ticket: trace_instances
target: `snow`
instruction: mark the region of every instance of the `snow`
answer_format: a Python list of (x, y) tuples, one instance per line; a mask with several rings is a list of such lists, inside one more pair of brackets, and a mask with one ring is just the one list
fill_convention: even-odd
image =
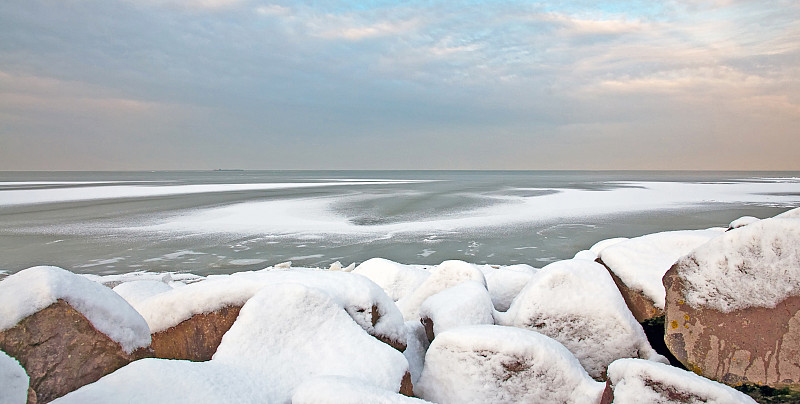
[(39, 266), (23, 270), (0, 281), (0, 331), (13, 327), (20, 321), (62, 299), (86, 317), (96, 329), (121, 345), (126, 352), (131, 353), (137, 348), (150, 346), (150, 330), (142, 316), (121, 297), (110, 289), (86, 278), (57, 267)]
[(297, 388), (291, 400), (292, 404), (401, 404), (426, 403), (427, 401), (406, 396), (371, 385), (355, 379), (333, 376), (321, 376), (306, 381)]
[(754, 400), (748, 396), (732, 388), (681, 369), (668, 365), (637, 359), (620, 359), (611, 364), (608, 371), (609, 380), (613, 386), (614, 392), (614, 404), (636, 404), (640, 403), (667, 404), (677, 402), (670, 399), (662, 393), (671, 390), (686, 395), (695, 396), (691, 402), (714, 404), (756, 404)]
[(479, 268), (475, 265), (456, 260), (446, 261), (435, 267), (430, 271), (430, 275), (412, 293), (406, 297), (397, 301), (397, 305), (401, 311), (405, 321), (419, 320), (419, 309), (425, 299), (443, 290), (448, 288), (470, 280), (475, 280), (485, 286), (486, 282), (484, 275)]
[(790, 296), (800, 296), (800, 219), (776, 217), (759, 221), (727, 232), (693, 251), (679, 262), (679, 275), (684, 281), (684, 294), (686, 302), (695, 308), (706, 307), (723, 312), (729, 312), (750, 307), (773, 307)]
[(606, 248), (622, 242), (630, 240), (629, 238), (623, 237), (614, 238), (602, 240), (594, 244), (589, 250), (591, 252), (598, 256), (599, 256), (600, 252)]
[(263, 183), (241, 184), (206, 184), (184, 185), (120, 185), (56, 188), (44, 189), (0, 190), (0, 206), (12, 206), (21, 205), (106, 199), (151, 197), (159, 196), (227, 192), (276, 190), (304, 188), (311, 188), (350, 185), (383, 185), (421, 182), (421, 180), (395, 181), (376, 181), (366, 180), (362, 181), (309, 182), (305, 183)]
[(427, 337), (424, 327), (420, 321), (409, 321), (405, 323), (407, 330), (407, 348), (403, 353), (409, 364), (409, 371), (411, 375), (412, 384), (416, 385), (424, 366), (424, 359), (430, 343)]
[(108, 286), (113, 286), (128, 282), (148, 280), (159, 281), (169, 284), (172, 287), (178, 287), (188, 283), (197, 282), (205, 277), (188, 273), (137, 271), (123, 274), (97, 275), (95, 274), (81, 274), (81, 276), (100, 284)]
[(715, 228), (704, 230), (695, 230), (673, 231), (650, 234), (624, 241), (605, 248), (598, 254), (607, 267), (611, 269), (622, 281), (625, 285), (634, 290), (641, 291), (647, 297), (652, 300), (657, 308), (664, 309), (666, 292), (662, 282), (662, 277), (677, 260), (711, 239), (721, 234), (726, 229)]
[(657, 360), (665, 360), (652, 349), (640, 324), (635, 320), (606, 269), (596, 262), (583, 260), (565, 260), (549, 264), (538, 272), (517, 298), (507, 312), (498, 314), (498, 323), (535, 330), (560, 342), (575, 355), (582, 365), (593, 378), (601, 378), (608, 365), (618, 358), (635, 357)]
[(591, 379), (572, 354), (558, 342), (533, 331), (509, 327), (484, 325), (458, 328), (439, 334), (427, 351), (425, 366), (419, 382), (415, 387), (415, 394), (423, 399), (442, 404), (455, 403), (507, 403), (511, 402), (548, 403), (597, 403), (604, 389), (604, 384)]
[(266, 286), (243, 306), (236, 321), (224, 337), (212, 360), (247, 369), (257, 374), (269, 375), (271, 385), (277, 392), (291, 396), (291, 390), (306, 378), (315, 375), (337, 375), (354, 377), (388, 390), (399, 391), (401, 378), (408, 369), (408, 363), (402, 353), (367, 334), (362, 327), (355, 323), (343, 305), (321, 288), (289, 282)]
[(0, 386), (2, 386), (2, 393), (0, 393), (0, 404), (25, 404), (27, 400), (27, 395), (29, 383), (29, 378), (26, 372), (17, 360), (9, 356), (4, 352), (0, 350)]
[(745, 226), (751, 224), (760, 220), (761, 219), (751, 216), (744, 216), (732, 221), (729, 225), (728, 230), (729, 230)]
[(777, 218), (791, 218), (800, 219), (800, 208), (795, 208), (788, 211), (782, 213), (774, 217)]
[(372, 258), (362, 263), (355, 268), (353, 272), (367, 277), (377, 284), (395, 301), (396, 301), (408, 295), (423, 282), (430, 274), (429, 272), (409, 265), (400, 264), (390, 260), (382, 258)]
[(575, 259), (593, 261), (594, 261), (598, 258), (596, 254), (589, 250), (582, 250), (575, 254), (576, 255), (572, 258)]
[(434, 336), (450, 329), (469, 325), (494, 324), (493, 312), (494, 308), (488, 292), (482, 284), (476, 281), (467, 281), (444, 290), (426, 299), (418, 311), (421, 318), (430, 318), (433, 322)]
[(526, 264), (518, 264), (516, 265), (502, 266), (497, 268), (487, 265), (480, 266), (479, 269), (483, 272), (488, 290), (495, 308), (500, 311), (506, 311), (513, 300), (536, 272), (538, 269)]
[(156, 280), (141, 280), (122, 283), (111, 289), (125, 299), (131, 306), (135, 307), (144, 301), (156, 295), (172, 290), (173, 288), (165, 282)]

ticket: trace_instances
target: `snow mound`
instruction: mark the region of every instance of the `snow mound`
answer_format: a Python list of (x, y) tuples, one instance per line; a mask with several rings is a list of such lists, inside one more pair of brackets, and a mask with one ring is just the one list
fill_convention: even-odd
[(729, 231), (693, 251), (677, 263), (679, 276), (684, 280), (684, 293), (686, 302), (695, 308), (706, 307), (723, 312), (729, 312), (750, 307), (761, 307), (772, 308), (788, 297), (800, 295), (800, 219), (775, 218), (764, 220)]
[(0, 404), (25, 404), (27, 400), (27, 395), (29, 383), (29, 378), (26, 372), (22, 367), (17, 360), (9, 356), (4, 352), (0, 350), (0, 386), (2, 386), (2, 394), (0, 394)]
[(732, 221), (729, 225), (728, 230), (730, 230), (745, 226), (756, 222), (760, 220), (761, 219), (751, 216), (744, 216)]
[(397, 301), (397, 305), (402, 313), (405, 321), (419, 320), (419, 309), (423, 302), (429, 297), (448, 288), (470, 280), (477, 281), (485, 286), (486, 282), (484, 275), (477, 266), (462, 261), (454, 260), (443, 262), (431, 270), (430, 276), (409, 295), (401, 300)]
[(506, 311), (515, 297), (524, 287), (535, 273), (537, 269), (529, 265), (523, 264), (516, 264), (518, 265), (502, 266), (497, 268), (487, 265), (478, 268), (483, 272), (488, 290), (495, 308), (500, 311)]
[(426, 299), (419, 311), (420, 318), (427, 318), (433, 320), (433, 331), (435, 336), (449, 329), (470, 325), (494, 324), (493, 314), (494, 310), (491, 299), (485, 287), (476, 281), (467, 281), (438, 293)]
[(622, 281), (625, 285), (634, 290), (640, 291), (654, 302), (654, 307), (664, 310), (666, 291), (662, 283), (663, 276), (677, 260), (711, 239), (721, 234), (725, 229), (716, 228), (705, 230), (671, 231), (651, 234), (624, 241), (605, 248), (597, 255)]
[[(384, 336), (395, 341), (404, 341), (406, 332), (402, 316), (392, 300), (378, 285), (363, 276), (349, 272), (331, 271), (317, 271), (297, 269), (276, 271), (269, 270), (210, 276), (205, 280), (158, 294), (135, 305), (147, 322), (154, 333), (176, 325), (195, 314), (208, 313), (229, 306), (241, 306), (260, 290), (269, 285), (284, 283), (298, 283), (323, 289), (344, 306), (356, 322), (371, 334)], [(373, 307), (378, 310), (379, 318), (373, 325)]]
[(667, 404), (676, 402), (670, 395), (680, 394), (683, 402), (719, 404), (753, 404), (757, 403), (752, 398), (730, 387), (705, 378), (690, 372), (667, 365), (638, 359), (621, 359), (611, 364), (608, 370), (608, 376), (614, 390), (614, 404), (636, 404), (640, 403)]
[(118, 343), (128, 354), (138, 348), (150, 345), (150, 330), (142, 316), (121, 297), (110, 289), (86, 278), (57, 267), (40, 266), (26, 269), (3, 279), (0, 283), (0, 331), (9, 329), (25, 318), (62, 299), (85, 316), (96, 329)]
[(95, 382), (84, 386), (51, 402), (55, 404), (120, 404), (137, 403), (160, 404), (189, 403), (244, 403), (269, 402), (271, 387), (268, 378), (256, 378), (236, 368), (209, 362), (197, 362), (148, 358), (135, 361), (102, 378)]
[(224, 363), (270, 379), (269, 383), (275, 394), (269, 402), (282, 402), (290, 398), (294, 388), (308, 378), (317, 375), (334, 375), (351, 377), (387, 390), (399, 391), (401, 381), (408, 368), (408, 363), (402, 353), (370, 336), (347, 313), (344, 306), (323, 289), (300, 284), (287, 282), (266, 286), (243, 306), (235, 323), (225, 335), (212, 359), (216, 363)]
[(598, 403), (604, 389), (604, 384), (591, 379), (572, 354), (558, 342), (536, 332), (510, 327), (485, 325), (459, 328), (444, 332), (433, 341), (427, 353), (425, 367), (414, 393), (421, 398), (441, 404), (454, 403), (508, 403), (512, 402), (545, 403)]
[(156, 280), (141, 280), (122, 283), (113, 288), (113, 291), (117, 293), (133, 306), (135, 307), (142, 302), (156, 295), (172, 290), (171, 286), (164, 282)]
[(364, 262), (356, 267), (353, 272), (365, 276), (377, 284), (395, 301), (396, 301), (408, 295), (423, 282), (429, 276), (429, 272), (409, 265), (400, 264), (393, 261), (381, 258), (373, 258)]
[(558, 341), (571, 351), (591, 376), (598, 379), (602, 377), (608, 365), (617, 359), (635, 357), (667, 361), (651, 348), (642, 328), (631, 313), (611, 277), (603, 266), (593, 261), (579, 260), (566, 260), (549, 264), (537, 273), (528, 285), (519, 295), (505, 315), (498, 315), (498, 320), (504, 325), (525, 328), (539, 332)]
[(582, 250), (575, 254), (576, 255), (572, 258), (575, 259), (593, 261), (597, 260), (597, 255), (591, 251), (589, 250)]
[(309, 380), (301, 384), (296, 390), (291, 400), (292, 404), (402, 404), (425, 403), (429, 402), (420, 399), (409, 397), (349, 378), (332, 376), (321, 376)]

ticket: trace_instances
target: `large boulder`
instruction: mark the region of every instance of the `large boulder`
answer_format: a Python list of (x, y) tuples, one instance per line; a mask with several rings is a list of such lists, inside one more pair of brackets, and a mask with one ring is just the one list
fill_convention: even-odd
[(401, 312), (405, 321), (417, 321), (420, 319), (419, 310), (424, 301), (429, 297), (446, 289), (467, 281), (474, 281), (478, 282), (485, 287), (486, 283), (485, 277), (478, 266), (461, 261), (455, 260), (449, 260), (442, 263), (432, 269), (430, 275), (415, 290), (405, 297), (396, 302)]
[(665, 342), (674, 355), (689, 369), (709, 378), (733, 385), (748, 383), (800, 389), (800, 219), (773, 218), (759, 221), (729, 231), (705, 244), (677, 262), (666, 274), (663, 281), (666, 288), (666, 331)]
[(426, 299), (419, 311), (422, 323), (425, 327), (427, 337), (431, 342), (436, 335), (449, 329), (470, 325), (494, 324), (493, 314), (494, 310), (492, 302), (488, 292), (483, 285), (475, 281), (467, 281), (438, 293)]
[(690, 372), (667, 365), (638, 359), (620, 359), (610, 365), (608, 371), (608, 381), (605, 394), (606, 400), (603, 404), (613, 403), (618, 404), (663, 403), (755, 404), (754, 400), (748, 396), (730, 387), (702, 377)]
[(623, 299), (605, 268), (593, 261), (574, 259), (552, 263), (540, 270), (514, 301), (507, 313), (497, 313), (498, 324), (525, 328), (539, 332), (561, 343), (574, 354), (589, 374), (596, 379), (602, 379), (609, 364), (619, 358), (640, 358), (666, 361), (655, 352), (650, 345), (641, 326), (627, 308)]
[(93, 382), (136, 359), (149, 354), (144, 348), (150, 344), (150, 332), (143, 318), (123, 299), (112, 290), (83, 277), (55, 267), (34, 267), (19, 272), (4, 279), (0, 285), (0, 349), (20, 362), (30, 378), (30, 385), (39, 402), (48, 402), (81, 386)]
[(196, 314), (176, 325), (150, 335), (152, 339), (151, 347), (154, 357), (166, 359), (184, 359), (194, 361), (206, 361), (210, 360), (218, 347), (224, 335), (234, 323), (242, 306), (226, 306), (210, 312)]
[(486, 282), (486, 287), (488, 291), (495, 309), (499, 311), (507, 311), (513, 300), (525, 286), (538, 269), (525, 264), (512, 265), (496, 267), (488, 265), (483, 265), (478, 268), (483, 272)]
[(431, 274), (427, 271), (414, 266), (401, 264), (384, 258), (372, 258), (362, 263), (354, 268), (353, 272), (367, 277), (378, 285), (395, 301), (396, 301), (408, 295), (422, 283)]
[(661, 281), (663, 276), (678, 259), (715, 237), (726, 229), (715, 228), (706, 230), (671, 231), (651, 234), (626, 240), (614, 241), (598, 252), (598, 262), (606, 266), (636, 320), (640, 322), (664, 315), (665, 299), (665, 291)]
[(441, 404), (458, 403), (559, 403), (592, 404), (599, 403), (604, 389), (604, 384), (593, 380), (569, 351), (556, 341), (536, 332), (512, 327), (483, 325), (463, 327), (443, 332), (435, 339), (428, 350), (424, 370), (415, 391), (418, 397)]

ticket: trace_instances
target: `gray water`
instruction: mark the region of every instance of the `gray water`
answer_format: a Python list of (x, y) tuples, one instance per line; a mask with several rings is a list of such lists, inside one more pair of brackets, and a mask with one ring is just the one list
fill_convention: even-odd
[(739, 216), (769, 217), (800, 205), (800, 172), (662, 172), (502, 171), (193, 171), (189, 172), (0, 172), (0, 270), (10, 273), (35, 265), (55, 265), (80, 273), (111, 274), (138, 271), (179, 271), (203, 275), (257, 269), (291, 260), (294, 266), (326, 267), (339, 260), (344, 266), (377, 256), (408, 264), (436, 264), (449, 259), (501, 265), (523, 263), (538, 267), (567, 258), (601, 240), (614, 237), (632, 237), (660, 231), (725, 227)]

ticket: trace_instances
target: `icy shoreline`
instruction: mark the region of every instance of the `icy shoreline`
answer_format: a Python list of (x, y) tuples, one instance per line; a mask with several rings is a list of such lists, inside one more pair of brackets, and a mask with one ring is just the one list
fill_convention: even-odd
[[(728, 228), (662, 232), (639, 237), (603, 240), (567, 259), (538, 268), (527, 265), (478, 265), (452, 260), (433, 266), (407, 265), (380, 258), (345, 267), (337, 262), (329, 268), (293, 268), (290, 262), (261, 269), (225, 275), (138, 272), (118, 275), (77, 275), (56, 267), (34, 267), (0, 280), (0, 347), (10, 358), (0, 361), (0, 382), (21, 390), (20, 369), (28, 376), (30, 390), (16, 391), (9, 402), (25, 403), (25, 396), (63, 403), (102, 402), (332, 402), (534, 402), (605, 403), (616, 394), (616, 403), (631, 403), (648, 396), (654, 402), (674, 402), (675, 397), (691, 397), (699, 402), (752, 403), (750, 398), (726, 386), (668, 365), (668, 360), (653, 349), (637, 319), (672, 310), (661, 277), (677, 263), (698, 264), (682, 272), (692, 294), (687, 301), (695, 309), (718, 307), (717, 287), (725, 287), (725, 308), (770, 307), (800, 294), (800, 208), (769, 219), (742, 218)], [(48, 372), (37, 374), (36, 344), (26, 324), (61, 302), (82, 315), (100, 337), (120, 346), (126, 359), (114, 372), (76, 381), (67, 374), (55, 384), (75, 386), (55, 393), (47, 390)], [(631, 293), (650, 303), (651, 311), (633, 310)], [(746, 279), (758, 279), (754, 285), (734, 277), (741, 265), (751, 269)], [(736, 284), (751, 287), (745, 298), (733, 301)], [(726, 247), (745, 243), (746, 248), (735, 255), (721, 255)], [(728, 266), (726, 257), (734, 257), (744, 264)], [(57, 313), (49, 327), (63, 328)], [(108, 352), (82, 354), (94, 358)], [(762, 244), (772, 255), (761, 252)], [(56, 360), (47, 355), (41, 361)]]

